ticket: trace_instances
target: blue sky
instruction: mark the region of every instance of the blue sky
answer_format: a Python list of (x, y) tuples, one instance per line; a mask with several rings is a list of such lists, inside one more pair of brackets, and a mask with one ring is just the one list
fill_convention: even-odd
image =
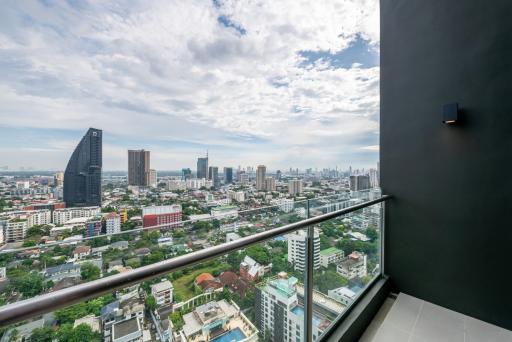
[(74, 147), (89, 126), (104, 130), (104, 169), (121, 170), (126, 168), (126, 149), (143, 148), (152, 150), (152, 166), (158, 169), (194, 168), (197, 157), (209, 150), (212, 164), (220, 166), (243, 166), (265, 164), (271, 169), (295, 167), (373, 167), (378, 159), (379, 98), (379, 61), (378, 0), (366, 0), (309, 2), (305, 1), (161, 1), (104, 1), (100, 2), (54, 1), (9, 1), (0, 14), (0, 165), (32, 167), (39, 169), (63, 169)]

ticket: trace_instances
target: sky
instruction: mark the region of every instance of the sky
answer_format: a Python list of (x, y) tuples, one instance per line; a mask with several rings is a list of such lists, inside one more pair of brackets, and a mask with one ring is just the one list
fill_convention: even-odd
[(74, 148), (89, 127), (103, 129), (103, 169), (108, 170), (127, 170), (127, 149), (151, 150), (151, 168), (170, 170), (188, 167), (195, 169), (197, 157), (209, 151), (210, 165), (242, 167), (264, 164), (270, 169), (340, 167), (375, 167), (378, 160), (379, 120), (379, 15), (378, 0), (303, 1), (295, 0), (217, 0), (87, 1), (67, 0), (25, 1), (7, 0), (0, 12), (0, 166), (7, 165), (13, 170), (21, 166), (44, 170), (63, 170)]

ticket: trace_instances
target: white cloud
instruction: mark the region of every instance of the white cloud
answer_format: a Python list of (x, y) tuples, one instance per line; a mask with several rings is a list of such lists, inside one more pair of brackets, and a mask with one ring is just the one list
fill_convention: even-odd
[[(37, 2), (14, 2), (0, 13), (0, 66), (3, 76), (0, 80), (0, 127), (26, 127), (60, 129), (85, 129), (90, 126), (102, 128), (106, 135), (130, 137), (135, 136), (158, 148), (159, 141), (178, 140), (204, 145), (218, 145), (219, 164), (258, 163), (274, 163), (278, 167), (308, 164), (322, 166), (351, 163), (351, 155), (374, 143), (378, 127), (378, 67), (367, 68), (355, 63), (351, 69), (333, 68), (322, 61), (303, 69), (298, 52), (307, 50), (341, 52), (359, 35), (369, 40), (370, 45), (378, 47), (378, 0), (326, 1), (220, 1), (220, 8), (207, 1), (163, 1), (109, 2), (92, 2), (74, 7), (63, 1), (48, 6)], [(161, 168), (175, 168), (196, 157), (192, 148), (154, 153)], [(244, 36), (235, 29), (218, 24), (219, 15), (245, 30)], [(117, 150), (105, 149), (104, 155), (113, 161), (124, 147)], [(233, 156), (228, 147), (243, 148), (245, 153)], [(111, 162), (113, 168), (124, 168), (122, 161)], [(304, 158), (305, 147), (310, 159)]]

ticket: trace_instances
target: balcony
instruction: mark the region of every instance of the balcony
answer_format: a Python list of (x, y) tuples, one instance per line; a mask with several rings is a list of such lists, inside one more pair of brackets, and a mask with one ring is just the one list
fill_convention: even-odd
[[(120, 341), (127, 338), (172, 341), (200, 341), (313, 340), (320, 340), (382, 275), (381, 261), (382, 205), (389, 197), (372, 190), (359, 192), (354, 195), (338, 195), (293, 202), (293, 207), (277, 205), (238, 212), (235, 218), (232, 213), (207, 220), (191, 220), (174, 223), (170, 229), (168, 223), (113, 234), (52, 243), (2, 251), (1, 257), (12, 266), (31, 263), (34, 268), (30, 275), (44, 280), (42, 294), (29, 298), (34, 292), (12, 293), (9, 303), (0, 308), (0, 323), (11, 334), (38, 322), (50, 320), (61, 326), (85, 324), (106, 341)], [(50, 263), (48, 257), (65, 248), (69, 249), (69, 260), (57, 266), (47, 267), (34, 261), (43, 259)], [(191, 236), (203, 236), (204, 245), (176, 250)], [(352, 227), (352, 222), (359, 224), (362, 218), (371, 230)], [(351, 271), (343, 277), (336, 267)], [(225, 242), (235, 231), (234, 241)], [(373, 232), (376, 236), (366, 237), (365, 232)], [(173, 242), (158, 246), (158, 241)], [(94, 270), (101, 271), (94, 276)]]

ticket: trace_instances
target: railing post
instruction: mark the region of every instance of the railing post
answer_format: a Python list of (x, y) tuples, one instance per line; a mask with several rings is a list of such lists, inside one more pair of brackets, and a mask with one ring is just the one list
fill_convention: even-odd
[[(304, 341), (309, 342), (313, 342), (313, 327), (312, 323), (313, 311), (313, 281), (314, 259), (314, 226), (307, 226), (306, 251), (306, 263), (304, 279), (304, 318)], [(308, 198), (307, 203), (307, 217), (310, 218), (310, 202)]]

